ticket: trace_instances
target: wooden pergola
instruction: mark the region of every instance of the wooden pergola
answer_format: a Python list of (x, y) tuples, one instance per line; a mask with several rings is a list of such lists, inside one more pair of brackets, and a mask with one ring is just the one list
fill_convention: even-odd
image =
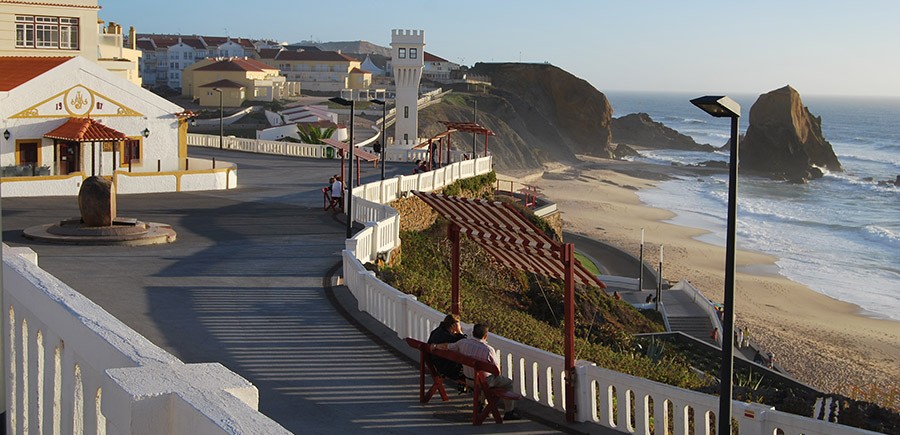
[[(357, 177), (357, 181), (356, 186), (360, 185), (360, 167), (359, 163), (360, 159), (368, 161), (373, 161), (377, 167), (379, 156), (368, 152), (357, 147), (353, 152), (353, 154), (356, 159)], [(320, 140), (325, 144), (334, 148), (337, 149), (341, 157), (341, 174), (344, 175), (344, 158), (350, 150), (350, 146), (346, 143), (333, 139), (325, 138)], [(352, 183), (352, 174), (348, 174), (347, 181)]]
[(565, 350), (564, 354), (566, 375), (565, 400), (567, 419), (571, 422), (575, 419), (574, 372), (575, 353), (574, 348), (574, 289), (576, 283), (605, 289), (606, 285), (574, 259), (574, 244), (556, 242), (524, 217), (509, 204), (487, 200), (462, 198), (426, 192), (412, 191), (415, 195), (428, 204), (442, 216), (450, 221), (448, 236), (452, 244), (451, 253), (451, 313), (460, 315), (459, 288), (459, 256), (460, 234), (464, 234), (477, 243), (503, 265), (514, 269), (526, 271), (565, 280)]

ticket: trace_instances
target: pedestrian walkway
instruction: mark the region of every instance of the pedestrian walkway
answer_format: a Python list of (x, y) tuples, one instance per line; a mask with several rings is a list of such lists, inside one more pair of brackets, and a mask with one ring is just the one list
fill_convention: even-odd
[[(75, 197), (13, 198), (3, 199), (3, 239), (12, 246), (29, 246), (38, 253), (40, 266), (82, 293), (148, 339), (188, 363), (217, 361), (256, 384), (260, 393), (259, 410), (294, 433), (351, 433), (368, 432), (453, 434), (460, 433), (555, 433), (553, 428), (528, 420), (472, 427), (466, 410), (471, 398), (455, 396), (450, 403), (418, 404), (418, 367), (347, 321), (329, 301), (327, 290), (338, 267), (345, 234), (344, 215), (321, 210), (321, 190), (330, 175), (339, 172), (340, 161), (299, 159), (206, 149), (190, 149), (191, 156), (238, 163), (239, 190), (119, 196), (118, 215), (171, 224), (179, 235), (176, 243), (141, 247), (65, 246), (31, 242), (21, 237), (21, 229), (40, 223), (48, 223), (79, 215)], [(387, 176), (410, 172), (409, 165), (399, 169), (388, 163)], [(380, 170), (363, 165), (364, 178), (374, 179)]]

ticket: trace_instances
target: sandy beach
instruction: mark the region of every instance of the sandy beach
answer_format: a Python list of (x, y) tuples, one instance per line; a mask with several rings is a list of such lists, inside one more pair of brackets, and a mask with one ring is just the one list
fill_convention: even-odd
[[(774, 353), (782, 366), (798, 379), (820, 389), (899, 408), (900, 393), (900, 322), (871, 318), (861, 315), (859, 307), (823, 295), (777, 274), (776, 258), (756, 252), (738, 251), (737, 259), (735, 311), (738, 327), (748, 327), (752, 339)], [(600, 240), (638, 256), (641, 228), (645, 228), (645, 256), (651, 262), (657, 261), (659, 243), (664, 245), (664, 277), (670, 281), (689, 280), (709, 298), (720, 303), (723, 298), (725, 249), (695, 240), (706, 231), (665, 223), (675, 215), (665, 210), (649, 207), (641, 203), (635, 191), (650, 188), (673, 171), (691, 171), (684, 168), (597, 159), (582, 156), (582, 163), (576, 166), (557, 166), (538, 173), (507, 176), (540, 187), (547, 198), (557, 203), (562, 212), (566, 230)]]

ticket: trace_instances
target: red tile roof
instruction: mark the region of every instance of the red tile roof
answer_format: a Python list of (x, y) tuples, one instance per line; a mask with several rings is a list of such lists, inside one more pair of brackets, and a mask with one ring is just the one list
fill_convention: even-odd
[(198, 87), (203, 88), (245, 88), (245, 86), (239, 83), (227, 79), (223, 79), (200, 86)]
[(261, 59), (275, 59), (277, 55), (283, 49), (279, 48), (263, 48), (258, 51), (259, 55)]
[(285, 50), (280, 52), (275, 58), (275, 60), (292, 61), (338, 61), (342, 62), (357, 61), (356, 59), (333, 51), (303, 51), (299, 52), (295, 51), (289, 51)]
[(152, 40), (140, 39), (136, 41), (136, 45), (139, 50), (152, 51), (156, 49), (156, 47), (153, 42)]
[(429, 62), (449, 62), (447, 60), (432, 54), (426, 51), (424, 57), (424, 61)]
[(102, 8), (99, 6), (86, 5), (68, 4), (49, 3), (41, 2), (26, 1), (8, 0), (4, 0), (3, 3), (17, 4), (32, 5), (42, 6), (63, 7), (77, 8), (90, 9), (94, 9), (98, 10)]
[(0, 57), (0, 91), (9, 91), (21, 85), (67, 61), (72, 59), (72, 57), (36, 57), (14, 56), (12, 57)]
[(371, 74), (371, 72), (370, 72), (356, 67), (351, 70), (350, 71), (351, 74)]
[(116, 141), (125, 139), (126, 135), (102, 124), (90, 118), (69, 118), (65, 123), (43, 136), (48, 138), (80, 142), (109, 141)]
[(258, 72), (266, 70), (276, 70), (278, 69), (253, 59), (233, 58), (231, 59), (225, 59), (197, 68), (196, 71), (251, 71)]

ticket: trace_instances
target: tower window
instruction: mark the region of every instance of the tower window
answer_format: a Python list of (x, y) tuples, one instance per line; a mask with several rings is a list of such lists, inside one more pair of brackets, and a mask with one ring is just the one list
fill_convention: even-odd
[(406, 57), (406, 48), (399, 48), (398, 58), (401, 59), (405, 59)]
[(409, 118), (409, 106), (404, 106), (404, 118)]
[(417, 57), (417, 49), (415, 48), (410, 48), (409, 51), (409, 58), (412, 59), (416, 59)]

